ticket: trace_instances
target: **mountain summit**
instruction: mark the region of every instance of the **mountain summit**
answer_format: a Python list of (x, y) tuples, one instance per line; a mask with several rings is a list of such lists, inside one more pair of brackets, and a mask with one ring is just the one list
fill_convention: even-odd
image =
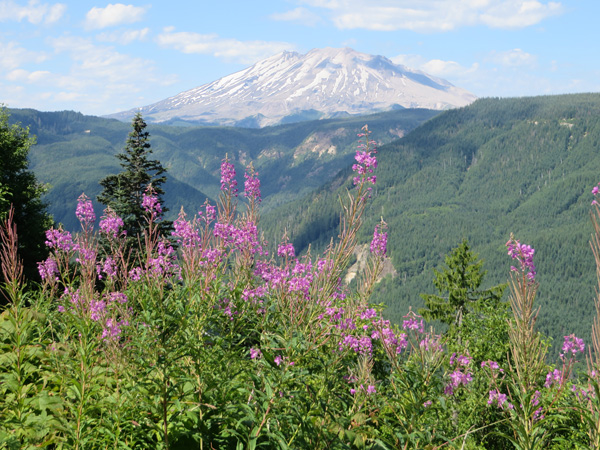
[(446, 81), (392, 62), (383, 56), (374, 56), (348, 49), (325, 48), (312, 50), (304, 55), (294, 52), (283, 52), (258, 62), (251, 67), (145, 107), (108, 116), (127, 120), (140, 110), (147, 121), (162, 122), (181, 120), (204, 124), (248, 126), (264, 126), (294, 121), (348, 115), (365, 114), (393, 109), (406, 108), (446, 109), (466, 105), (474, 101), (476, 97)]

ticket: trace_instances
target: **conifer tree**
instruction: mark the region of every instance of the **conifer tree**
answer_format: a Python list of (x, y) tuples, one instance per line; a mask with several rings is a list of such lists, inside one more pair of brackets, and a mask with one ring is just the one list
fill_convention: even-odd
[[(161, 204), (164, 192), (161, 186), (166, 182), (166, 170), (158, 160), (152, 160), (148, 158), (152, 151), (149, 140), (149, 133), (146, 129), (146, 124), (142, 117), (141, 113), (137, 113), (132, 120), (132, 130), (129, 134), (124, 151), (117, 155), (123, 170), (117, 174), (109, 175), (99, 182), (104, 189), (97, 198), (99, 202), (109, 207), (121, 217), (124, 223), (124, 228), (131, 239), (137, 239), (146, 224), (146, 213), (142, 204), (144, 194), (150, 185), (154, 196), (158, 197)], [(163, 220), (159, 224), (163, 233), (170, 227), (169, 223)], [(158, 218), (160, 220), (167, 209), (163, 207), (162, 212)]]
[(427, 320), (437, 320), (450, 326), (450, 331), (459, 333), (463, 320), (467, 314), (491, 306), (497, 306), (500, 302), (506, 285), (500, 285), (484, 290), (479, 290), (486, 272), (482, 270), (483, 261), (478, 259), (478, 255), (471, 251), (466, 239), (445, 258), (446, 267), (441, 272), (434, 269), (434, 284), (440, 295), (426, 294), (421, 294), (427, 308), (420, 309), (419, 313)]
[(51, 227), (53, 222), (41, 197), (45, 190), (43, 186), (39, 184), (33, 172), (28, 170), (28, 154), (31, 146), (35, 143), (35, 139), (29, 135), (29, 129), (18, 124), (10, 125), (8, 111), (0, 106), (0, 223), (7, 219), (9, 210), (12, 204), (14, 211), (14, 219), (17, 229), (19, 247), (18, 251), (24, 265), (24, 273), (27, 278), (38, 278), (37, 262), (42, 261), (47, 256), (47, 250), (45, 246), (45, 230)]

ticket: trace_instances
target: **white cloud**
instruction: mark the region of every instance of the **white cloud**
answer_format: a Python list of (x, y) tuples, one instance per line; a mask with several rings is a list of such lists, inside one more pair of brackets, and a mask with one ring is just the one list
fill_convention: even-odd
[(73, 76), (80, 76), (84, 79), (93, 80), (99, 84), (129, 82), (133, 84), (145, 80), (152, 79), (155, 70), (154, 62), (115, 51), (112, 47), (95, 45), (90, 40), (74, 36), (63, 36), (63, 37), (51, 39), (50, 43), (57, 52), (68, 52), (75, 63), (71, 70)]
[(161, 46), (166, 47), (173, 48), (184, 53), (193, 54), (195, 53), (212, 55), (219, 58), (245, 64), (251, 64), (265, 58), (285, 50), (294, 50), (294, 45), (284, 42), (254, 41), (241, 41), (234, 39), (230, 39), (222, 38), (215, 34), (202, 34), (191, 32), (175, 32), (173, 27), (168, 27), (158, 36), (157, 41)]
[(489, 60), (504, 67), (534, 67), (537, 62), (537, 57), (517, 48), (511, 50), (499, 52), (494, 51), (490, 55)]
[[(507, 97), (552, 94), (587, 91), (591, 92), (600, 90), (599, 83), (583, 85), (578, 84), (578, 80), (573, 75), (573, 68), (557, 66), (556, 61), (540, 62), (536, 56), (519, 49), (514, 49), (505, 51), (495, 51), (468, 65), (464, 65), (454, 61), (434, 59), (428, 59), (416, 54), (399, 55), (390, 59), (395, 63), (404, 65), (450, 81), (454, 85), (465, 89), (480, 97), (490, 96), (497, 97)], [(564, 71), (564, 76), (556, 77), (556, 71)]]
[(454, 61), (445, 61), (437, 59), (429, 60), (421, 66), (423, 71), (432, 75), (443, 78), (456, 78), (463, 77), (476, 72), (479, 68), (479, 63), (474, 63), (469, 67), (465, 67)]
[(541, 0), (421, 0), (417, 3), (413, 0), (371, 0), (366, 8), (363, 0), (301, 0), (304, 4), (328, 10), (331, 21), (340, 29), (364, 29), (384, 31), (390, 31), (403, 29), (424, 32), (444, 32), (467, 26), (485, 25), (494, 28), (521, 28), (537, 24), (547, 18), (562, 13), (563, 9), (561, 3)]
[(270, 15), (270, 18), (277, 21), (287, 21), (300, 23), (300, 24), (313, 27), (323, 20), (316, 14), (305, 8), (299, 7), (292, 10), (282, 13), (275, 13)]
[(39, 63), (48, 58), (46, 54), (39, 52), (35, 52), (25, 49), (15, 42), (0, 42), (0, 69), (11, 70), (18, 68), (23, 64), (32, 62)]
[(144, 7), (137, 7), (133, 5), (126, 5), (118, 3), (116, 4), (110, 4), (103, 8), (95, 7), (88, 11), (84, 25), (88, 29), (100, 29), (125, 24), (129, 24), (141, 21), (146, 10)]
[(475, 62), (468, 68), (454, 61), (448, 61), (437, 59), (433, 59), (429, 60), (419, 55), (399, 55), (390, 59), (396, 64), (401, 64), (409, 68), (419, 70), (431, 75), (441, 78), (447, 79), (453, 83), (456, 83), (456, 80), (463, 80), (476, 74), (480, 69), (479, 63)]
[(101, 42), (112, 42), (117, 43), (122, 45), (126, 45), (132, 42), (140, 40), (144, 40), (147, 36), (149, 32), (149, 28), (145, 28), (137, 30), (129, 30), (123, 31), (105, 32), (101, 33), (96, 36), (96, 39)]
[(549, 2), (545, 4), (535, 0), (512, 0), (508, 1), (497, 2), (481, 14), (480, 19), (482, 23), (494, 28), (521, 28), (534, 25), (548, 17), (560, 14), (563, 8), (561, 4), (557, 2)]
[[(158, 73), (155, 62), (116, 51), (113, 47), (94, 44), (92, 40), (70, 35), (47, 40), (57, 54), (64, 54), (72, 61), (66, 72), (58, 73), (43, 71), (28, 71), (21, 68), (15, 68), (8, 73), (8, 81), (15, 83), (10, 89), (16, 88), (26, 83), (30, 85), (30, 92), (37, 91), (36, 98), (42, 95), (41, 90), (47, 94), (43, 103), (41, 96), (38, 101), (48, 108), (55, 108), (72, 98), (74, 104), (70, 104), (69, 108), (75, 108), (97, 114), (105, 114), (129, 108), (135, 105), (139, 94), (175, 82), (174, 76)], [(30, 100), (22, 98), (19, 103), (31, 104), (35, 99)]]
[(59, 20), (63, 15), (66, 10), (66, 5), (61, 3), (50, 4), (44, 3), (40, 4), (38, 0), (30, 0), (26, 6), (22, 6), (11, 0), (0, 0), (0, 22), (5, 21), (19, 21), (26, 20), (31, 23), (36, 25), (41, 23), (50, 24)]
[(47, 71), (35, 71), (31, 72), (21, 69), (17, 69), (10, 72), (6, 75), (6, 80), (11, 81), (24, 81), (28, 83), (37, 83), (46, 79), (51, 76), (51, 73)]

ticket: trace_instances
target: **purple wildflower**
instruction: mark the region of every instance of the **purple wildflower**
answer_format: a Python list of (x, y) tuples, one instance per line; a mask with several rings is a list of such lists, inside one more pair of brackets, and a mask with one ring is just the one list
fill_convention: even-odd
[(546, 380), (544, 386), (547, 388), (551, 387), (555, 383), (561, 386), (563, 381), (563, 375), (562, 371), (558, 369), (554, 369), (553, 371), (549, 372), (546, 376)]
[(372, 241), (370, 245), (370, 251), (375, 255), (381, 257), (385, 257), (387, 250), (387, 240), (388, 236), (387, 232), (383, 232), (380, 230), (388, 228), (384, 221), (375, 227)]
[(260, 349), (256, 348), (251, 348), (250, 351), (250, 355), (251, 359), (260, 359), (260, 358), (262, 355), (262, 353)]
[(504, 370), (499, 368), (499, 364), (495, 361), (489, 360), (488, 361), (484, 361), (481, 363), (481, 367), (483, 368), (487, 366), (488, 367), (493, 371), (496, 370), (498, 370), (502, 372)]
[(42, 280), (47, 281), (59, 281), (57, 276), (59, 272), (57, 263), (52, 257), (48, 257), (45, 261), (38, 263), (38, 270)]
[(539, 390), (536, 390), (534, 394), (531, 399), (531, 404), (534, 406), (538, 406), (539, 402), (539, 397), (540, 399), (541, 394)]
[(511, 236), (511, 239), (506, 244), (508, 250), (508, 254), (512, 259), (516, 259), (520, 264), (520, 270), (515, 267), (511, 267), (512, 271), (520, 271), (526, 275), (530, 282), (534, 281), (536, 273), (536, 269), (533, 263), (533, 258), (535, 251), (531, 246), (522, 244)]
[(179, 215), (177, 220), (173, 221), (173, 228), (172, 235), (177, 238), (177, 242), (184, 248), (191, 248), (199, 246), (201, 240), (197, 230), (195, 228), (192, 223), (186, 220), (186, 216), (182, 209)]
[(287, 244), (280, 244), (278, 247), (277, 252), (279, 256), (284, 257), (288, 257), (293, 258), (295, 255), (295, 250), (293, 244), (289, 243), (285, 243)]
[(132, 269), (131, 269), (129, 273), (129, 278), (133, 281), (139, 281), (144, 273), (143, 269), (140, 267), (136, 267)]
[(419, 317), (414, 312), (410, 311), (406, 316), (404, 316), (405, 320), (403, 322), (403, 330), (415, 330), (420, 333), (424, 333), (424, 323), (421, 317), (419, 321), (417, 318)]
[(377, 166), (377, 160), (374, 154), (377, 153), (375, 149), (375, 142), (368, 139), (370, 132), (367, 126), (363, 127), (364, 133), (360, 133), (358, 137), (366, 137), (366, 143), (361, 143), (356, 153), (355, 158), (357, 163), (352, 166), (353, 171), (358, 175), (353, 180), (355, 185), (359, 184), (363, 176), (368, 182), (375, 185), (376, 180), (376, 176), (366, 176), (367, 174), (372, 173)]
[(60, 229), (52, 229), (45, 231), (46, 239), (45, 243), (47, 247), (57, 249), (66, 252), (70, 251), (73, 244), (72, 237), (70, 233), (59, 228)]
[(153, 219), (159, 216), (162, 212), (162, 207), (157, 196), (154, 195), (154, 191), (150, 185), (146, 190), (143, 195), (142, 202), (142, 206), (145, 211), (151, 215)]
[[(102, 217), (100, 221), (99, 226), (102, 232), (108, 236), (113, 238), (117, 238), (120, 229), (124, 224), (122, 219), (110, 208), (106, 208)], [(127, 232), (123, 231), (122, 233), (124, 234)]]
[(118, 340), (121, 334), (123, 326), (127, 326), (129, 324), (126, 320), (118, 321), (112, 318), (108, 318), (106, 322), (102, 335), (102, 339), (106, 341), (114, 341)]
[(564, 341), (562, 349), (564, 355), (570, 353), (574, 356), (578, 353), (584, 353), (585, 345), (583, 339), (577, 337), (573, 334), (564, 337)]
[(82, 193), (78, 200), (78, 204), (76, 208), (76, 215), (84, 229), (92, 228), (96, 218), (92, 203), (85, 194)]
[(495, 402), (500, 409), (505, 409), (505, 404), (508, 409), (512, 409), (515, 407), (511, 403), (507, 401), (508, 399), (506, 394), (503, 394), (496, 390), (491, 390), (493, 391), (489, 391), (488, 405), (494, 404)]
[(235, 196), (237, 196), (237, 182), (235, 178), (236, 174), (234, 166), (226, 158), (222, 161), (221, 168), (221, 191), (230, 191)]
[(245, 190), (244, 195), (248, 198), (260, 202), (261, 200), (260, 181), (258, 178), (258, 172), (255, 172), (253, 168), (250, 166), (244, 174), (245, 180), (244, 186)]

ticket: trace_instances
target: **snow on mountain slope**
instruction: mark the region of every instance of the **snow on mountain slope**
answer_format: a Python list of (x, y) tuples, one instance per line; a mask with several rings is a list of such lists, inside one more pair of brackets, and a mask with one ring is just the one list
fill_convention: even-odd
[(301, 117), (309, 112), (314, 117), (329, 117), (341, 114), (367, 114), (399, 107), (412, 108), (445, 109), (467, 105), (475, 100), (475, 96), (443, 80), (392, 62), (385, 57), (368, 55), (349, 49), (324, 48), (312, 50), (304, 55), (293, 52), (283, 52), (261, 61), (248, 68), (215, 81), (184, 92), (154, 104), (109, 116), (127, 120), (137, 111), (141, 111), (147, 121), (164, 122), (175, 118), (202, 123), (229, 125), (239, 125), (243, 121), (255, 126), (264, 126), (278, 123), (292, 116)]

